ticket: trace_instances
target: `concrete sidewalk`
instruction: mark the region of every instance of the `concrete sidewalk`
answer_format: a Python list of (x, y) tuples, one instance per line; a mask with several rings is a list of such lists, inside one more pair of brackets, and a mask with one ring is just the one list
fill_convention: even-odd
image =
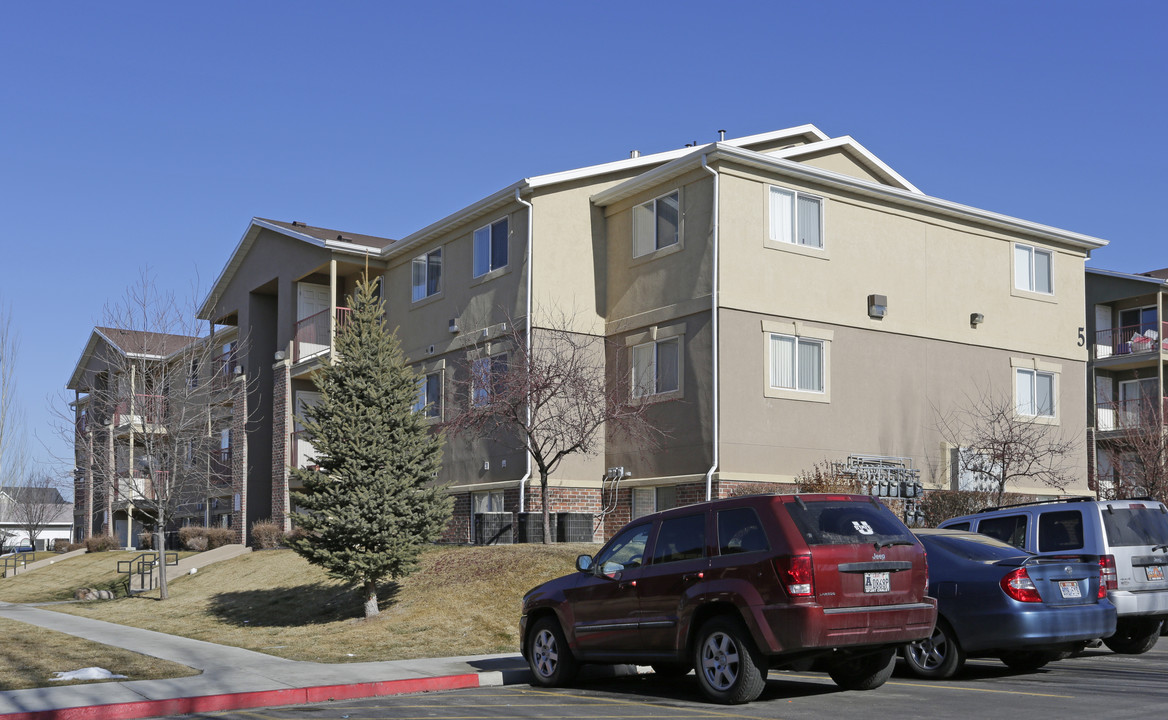
[(201, 675), (172, 679), (98, 683), (0, 692), (0, 720), (93, 720), (135, 718), (269, 706), (288, 705), (435, 690), (528, 682), (527, 664), (516, 654), (345, 664), (328, 664), (293, 661), (260, 653), (21, 605), (0, 602), (0, 616), (190, 666), (203, 671)]

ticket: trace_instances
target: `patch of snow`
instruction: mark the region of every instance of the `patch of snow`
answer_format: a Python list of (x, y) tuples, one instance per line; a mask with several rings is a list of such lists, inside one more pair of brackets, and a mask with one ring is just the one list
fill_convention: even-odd
[(97, 667), (89, 667), (73, 671), (63, 672), (55, 672), (56, 677), (52, 678), (52, 681), (91, 680), (116, 679), (125, 679), (127, 676), (115, 674), (103, 668)]

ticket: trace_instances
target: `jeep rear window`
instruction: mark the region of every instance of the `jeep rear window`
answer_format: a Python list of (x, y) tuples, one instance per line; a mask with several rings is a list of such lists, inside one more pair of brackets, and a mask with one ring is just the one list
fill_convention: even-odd
[(801, 504), (797, 502), (784, 504), (808, 545), (829, 545), (899, 541), (916, 544), (914, 537), (905, 525), (886, 508), (868, 502), (844, 501), (806, 501)]
[(1168, 517), (1161, 513), (1158, 504), (1151, 507), (1101, 508), (1101, 513), (1109, 544), (1113, 546), (1126, 547), (1147, 545), (1168, 544)]

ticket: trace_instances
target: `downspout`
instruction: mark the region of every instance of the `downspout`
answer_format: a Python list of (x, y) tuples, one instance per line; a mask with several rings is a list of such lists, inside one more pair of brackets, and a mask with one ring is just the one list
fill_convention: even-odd
[[(527, 262), (526, 285), (526, 321), (525, 344), (525, 356), (528, 364), (527, 375), (530, 371), (530, 356), (532, 345), (531, 335), (532, 331), (532, 285), (533, 207), (531, 203), (522, 199), (518, 187), (515, 192), (515, 200), (526, 207), (528, 211), (528, 217), (526, 233), (526, 256)], [(525, 495), (526, 485), (531, 475), (531, 455), (530, 436), (526, 438), (525, 473), (519, 480), (519, 513), (525, 513)], [(525, 422), (528, 428), (531, 424), (531, 409), (529, 403), (525, 403)]]
[(719, 173), (707, 166), (707, 155), (703, 154), (701, 160), (703, 169), (710, 173), (713, 177), (712, 210), (712, 276), (711, 299), (712, 361), (712, 463), (705, 475), (707, 501), (712, 500), (712, 478), (719, 465), (719, 335), (718, 312), (719, 272)]

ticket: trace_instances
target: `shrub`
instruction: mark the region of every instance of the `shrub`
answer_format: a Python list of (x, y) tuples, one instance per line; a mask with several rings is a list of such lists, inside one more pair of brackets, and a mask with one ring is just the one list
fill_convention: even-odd
[(109, 535), (96, 535), (85, 538), (85, 546), (90, 553), (99, 552), (103, 552), (117, 549), (121, 546), (116, 539)]
[(68, 539), (60, 538), (56, 538), (53, 543), (52, 550), (54, 552), (60, 553), (67, 552), (70, 548), (71, 543)]
[(208, 549), (208, 540), (205, 534), (198, 534), (196, 535), (192, 535), (183, 543), (183, 547), (190, 551), (201, 552)]
[(139, 533), (138, 549), (145, 550), (153, 549), (153, 533), (147, 531)]
[[(81, 549), (86, 548), (86, 544), (82, 542), (83, 543), (67, 543), (64, 547), (64, 552), (70, 552)], [(62, 552), (59, 549), (58, 552)]]
[[(201, 550), (206, 549), (206, 528), (194, 525), (181, 527), (178, 532), (178, 536), (180, 544), (184, 549), (191, 550)], [(203, 548), (196, 548), (192, 544), (200, 544), (200, 540)]]
[(935, 527), (941, 522), (949, 518), (971, 514), (994, 504), (996, 494), (992, 492), (951, 490), (932, 490), (925, 493), (920, 508), (924, 515), (924, 523), (926, 527)]
[(284, 541), (284, 531), (274, 523), (270, 521), (258, 521), (253, 524), (251, 534), (252, 542), (257, 549), (274, 549), (279, 547)]
[(235, 531), (229, 528), (206, 528), (207, 549), (212, 549), (235, 542)]
[(847, 493), (863, 493), (862, 484), (855, 475), (842, 473), (836, 465), (825, 460), (820, 463), (816, 463), (811, 470), (802, 470), (796, 479), (798, 492), (805, 493), (842, 492)]

